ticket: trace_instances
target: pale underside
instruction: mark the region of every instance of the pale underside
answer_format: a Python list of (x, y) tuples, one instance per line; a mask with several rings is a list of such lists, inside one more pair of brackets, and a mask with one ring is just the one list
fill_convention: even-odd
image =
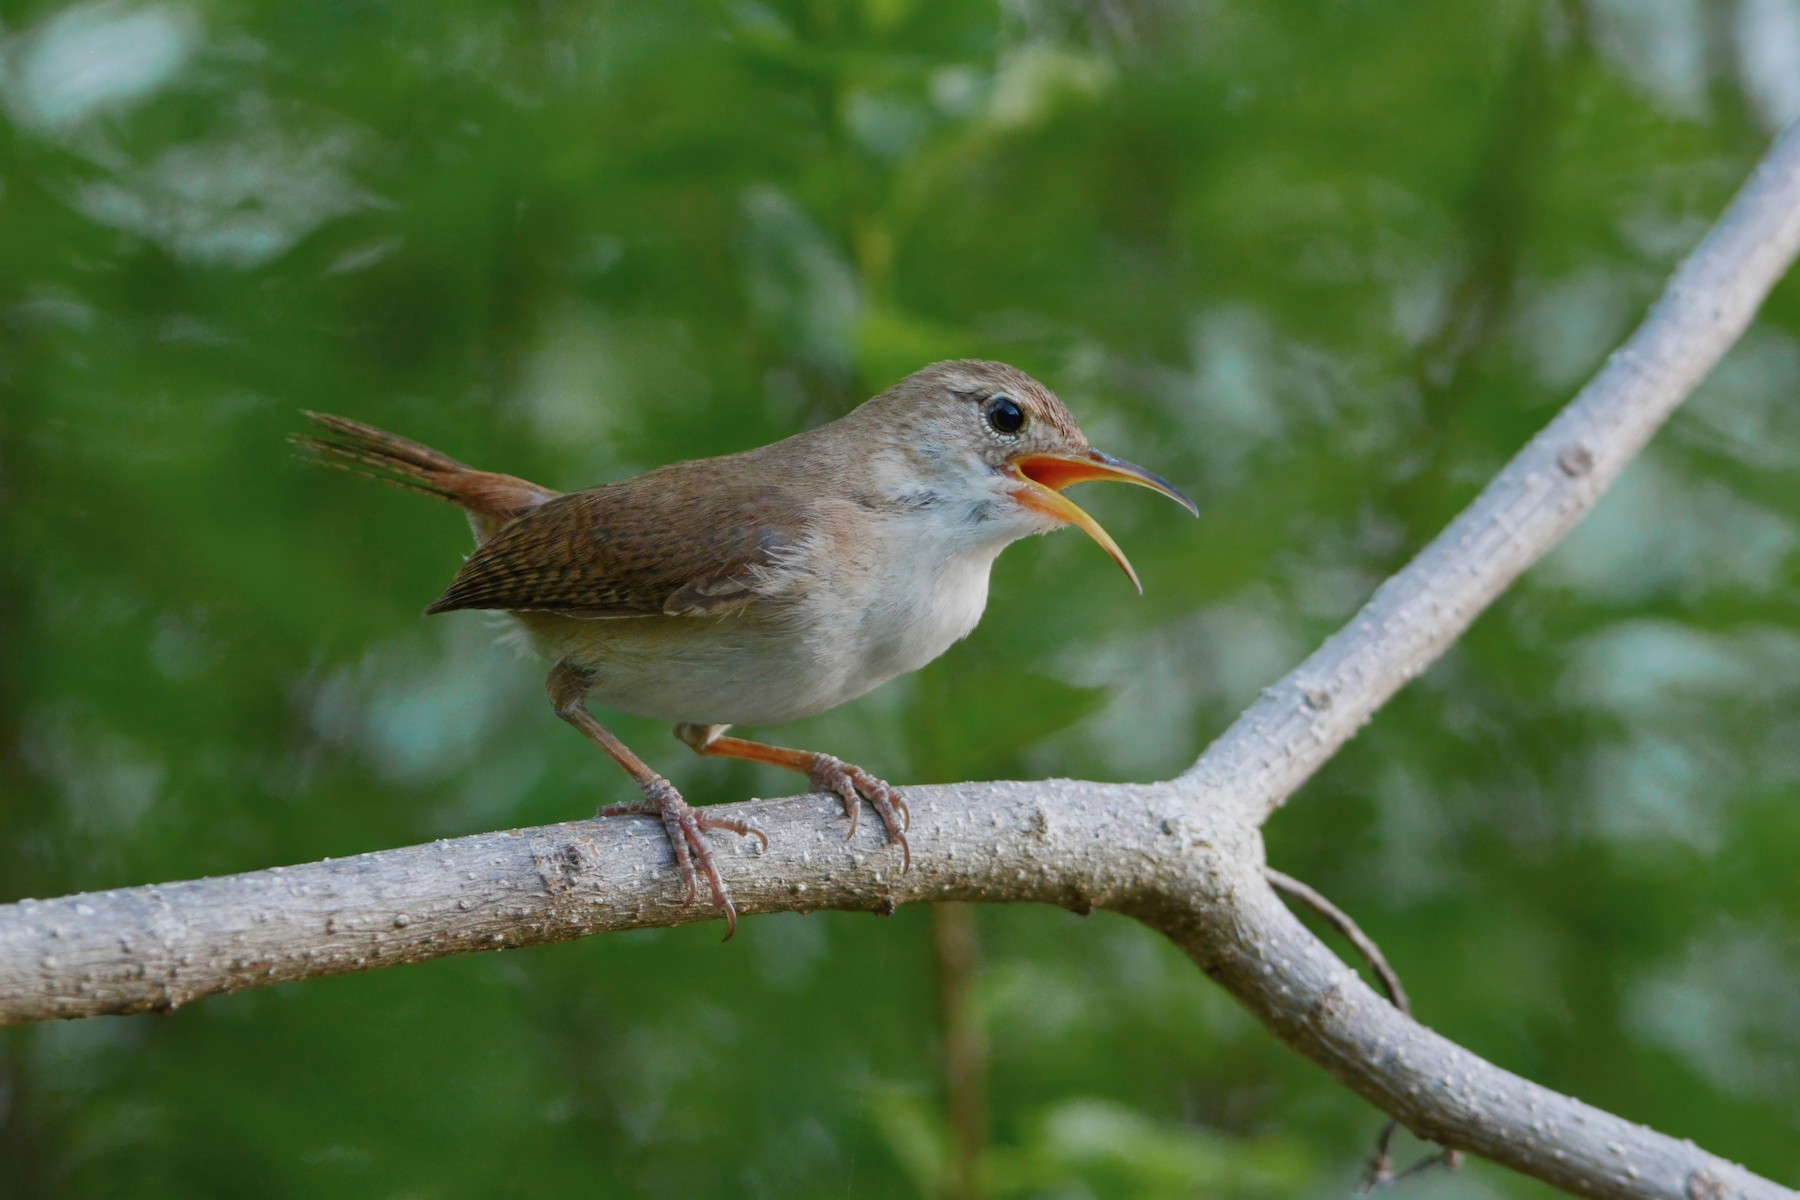
[(821, 545), (816, 533), (789, 564), (762, 573), (754, 597), (719, 614), (648, 615), (590, 619), (548, 612), (512, 612), (539, 653), (583, 667), (595, 676), (590, 699), (602, 707), (651, 718), (699, 724), (775, 724), (823, 712), (932, 661), (976, 626), (985, 606), (990, 570), (1002, 544), (940, 546), (916, 515), (896, 513), (860, 523), (859, 536)]

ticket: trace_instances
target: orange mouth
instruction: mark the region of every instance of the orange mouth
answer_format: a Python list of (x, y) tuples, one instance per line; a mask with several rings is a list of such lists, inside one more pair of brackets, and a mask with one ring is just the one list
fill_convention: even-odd
[(1078, 528), (1094, 539), (1121, 568), (1141, 595), (1143, 589), (1137, 574), (1116, 542), (1088, 513), (1061, 494), (1062, 489), (1085, 481), (1110, 481), (1130, 483), (1154, 490), (1172, 499), (1197, 516), (1196, 505), (1170, 483), (1136, 465), (1093, 450), (1078, 455), (1024, 454), (1011, 461), (1015, 472), (1024, 486), (1014, 494), (1019, 503), (1031, 510)]

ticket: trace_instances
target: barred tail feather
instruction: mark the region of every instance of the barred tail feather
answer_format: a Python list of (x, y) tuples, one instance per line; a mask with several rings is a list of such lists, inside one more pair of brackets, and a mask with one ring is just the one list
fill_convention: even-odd
[(339, 469), (454, 504), (470, 513), (481, 536), (560, 494), (515, 477), (476, 470), (427, 446), (345, 417), (308, 411), (303, 414), (324, 429), (321, 435), (296, 434), (288, 437), (306, 462)]
[(326, 436), (290, 435), (289, 441), (301, 451), (304, 459), (317, 465), (336, 468), (456, 504), (458, 495), (445, 476), (470, 471), (466, 466), (426, 446), (346, 418), (308, 411), (303, 414), (324, 428)]

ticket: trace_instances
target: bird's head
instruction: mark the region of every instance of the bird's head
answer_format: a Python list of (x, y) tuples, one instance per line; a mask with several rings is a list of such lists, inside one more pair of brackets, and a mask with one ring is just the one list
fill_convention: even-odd
[(1049, 389), (1019, 370), (995, 361), (957, 360), (925, 367), (868, 402), (856, 415), (879, 424), (904, 467), (889, 478), (889, 490), (902, 499), (910, 494), (922, 508), (942, 508), (946, 520), (963, 521), (985, 538), (1001, 542), (1074, 524), (1101, 545), (1141, 592), (1141, 583), (1125, 555), (1099, 523), (1062, 493), (1074, 483), (1106, 480), (1136, 484), (1162, 493), (1197, 515), (1195, 504), (1163, 478), (1092, 448), (1068, 409)]

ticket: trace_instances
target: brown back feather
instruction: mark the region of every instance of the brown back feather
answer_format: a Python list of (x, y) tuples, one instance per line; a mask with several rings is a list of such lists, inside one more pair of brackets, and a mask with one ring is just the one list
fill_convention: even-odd
[(754, 602), (782, 570), (782, 553), (803, 526), (805, 490), (787, 483), (761, 484), (744, 481), (740, 455), (671, 465), (632, 479), (557, 497), (500, 529), (467, 560), (444, 594), (425, 611), (429, 614), (464, 609), (543, 611), (583, 617), (724, 614)]

